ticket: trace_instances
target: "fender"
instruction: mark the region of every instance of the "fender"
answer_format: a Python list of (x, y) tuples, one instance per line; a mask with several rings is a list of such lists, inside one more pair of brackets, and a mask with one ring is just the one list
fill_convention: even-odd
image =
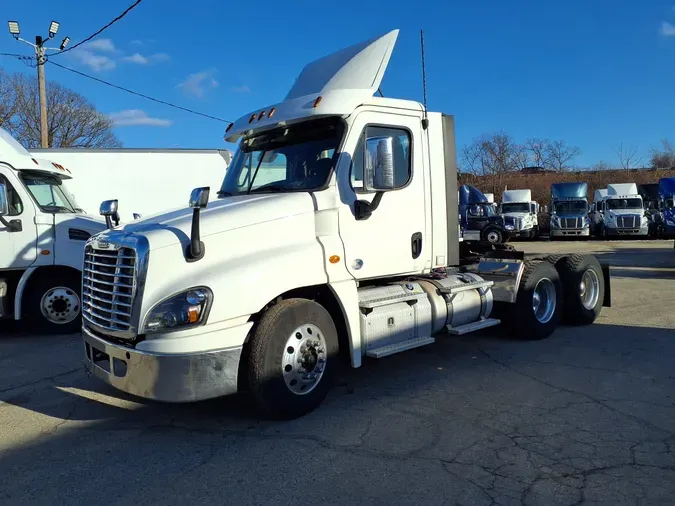
[(37, 269), (37, 267), (28, 267), (24, 272), (21, 277), (17, 285), (15, 296), (14, 305), (14, 319), (17, 321), (21, 319), (22, 302), (23, 296), (24, 291), (30, 277)]

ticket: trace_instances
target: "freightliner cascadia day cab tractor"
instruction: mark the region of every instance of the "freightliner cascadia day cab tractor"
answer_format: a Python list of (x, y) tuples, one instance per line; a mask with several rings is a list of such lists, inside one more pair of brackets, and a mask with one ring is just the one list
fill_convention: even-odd
[(515, 222), (515, 227), (516, 237), (535, 239), (539, 236), (539, 227), (538, 220), (539, 206), (537, 202), (533, 201), (530, 189), (516, 189), (514, 190), (505, 190), (502, 195), (502, 202), (499, 209), (500, 214), (504, 216), (513, 218)]
[(649, 220), (645, 211), (643, 201), (635, 183), (616, 183), (607, 185), (607, 191), (595, 207), (601, 206), (599, 215), (600, 219), (597, 230), (600, 237), (621, 236), (647, 236), (649, 231)]
[(550, 240), (562, 237), (590, 237), (590, 219), (588, 215), (589, 209), (587, 197), (588, 188), (586, 182), (570, 182), (566, 183), (555, 183), (551, 185)]
[[(307, 64), (282, 102), (249, 112), (226, 129), (226, 140), (240, 144), (213, 203), (208, 188), (196, 188), (190, 196), (189, 208), (109, 229), (86, 242), (83, 283), (83, 339), (87, 365), (95, 376), (132, 395), (168, 402), (186, 402), (232, 394), (240, 390), (248, 392), (261, 412), (272, 417), (289, 418), (303, 415), (321, 404), (341, 363), (360, 368), (368, 357), (375, 359), (433, 343), (440, 333), (462, 334), (498, 324), (503, 316), (515, 336), (536, 340), (550, 336), (562, 318), (574, 324), (591, 324), (609, 301), (609, 273), (594, 257), (573, 255), (532, 261), (519, 258), (483, 258), (473, 269), (451, 267), (459, 265), (457, 175), (453, 117), (429, 112), (418, 102), (373, 96), (379, 87), (397, 37), (397, 30)], [(115, 201), (100, 204), (104, 216), (114, 211)]]
[(71, 181), (71, 174), (61, 165), (29, 154), (7, 131), (0, 129), (0, 319), (21, 320), (23, 326), (31, 326), (35, 330), (53, 333), (69, 333), (78, 331), (81, 327), (80, 317), (81, 311), (80, 292), (85, 242), (93, 235), (106, 229), (106, 223), (98, 217), (87, 216), (80, 210), (66, 187), (67, 181)]
[(469, 242), (484, 242), (490, 244), (503, 244), (511, 238), (517, 236), (516, 227), (516, 219), (512, 217), (506, 217), (498, 214), (496, 206), (479, 190), (473, 186), (466, 184), (459, 187), (459, 205), (460, 223), (463, 240)]

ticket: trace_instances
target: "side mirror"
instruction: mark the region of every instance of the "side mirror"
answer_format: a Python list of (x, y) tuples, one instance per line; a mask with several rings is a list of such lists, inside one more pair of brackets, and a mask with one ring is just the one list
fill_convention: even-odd
[(138, 220), (138, 219), (142, 218), (142, 214), (138, 213), (133, 213), (133, 218), (134, 220)]
[(5, 216), (9, 214), (9, 200), (8, 196), (7, 187), (4, 183), (0, 183), (0, 216)]
[(394, 154), (393, 147), (394, 137), (381, 136), (366, 139), (366, 155), (365, 165), (366, 167), (364, 181), (365, 185), (368, 190), (383, 191), (394, 189), (394, 167), (393, 160)]
[(106, 221), (107, 228), (113, 228), (112, 222), (115, 221), (115, 226), (119, 225), (118, 200), (113, 200), (103, 201), (100, 206), (99, 211), (100, 215), (104, 216)]
[(186, 257), (189, 262), (193, 262), (202, 259), (205, 253), (205, 245), (200, 239), (200, 213), (201, 209), (206, 208), (208, 204), (210, 187), (201, 187), (194, 189), (191, 193), (189, 201), (189, 207), (193, 209), (190, 244), (189, 244)]

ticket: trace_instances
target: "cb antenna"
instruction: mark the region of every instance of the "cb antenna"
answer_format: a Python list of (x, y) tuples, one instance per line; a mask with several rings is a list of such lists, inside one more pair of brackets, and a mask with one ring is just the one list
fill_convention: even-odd
[(422, 125), (423, 129), (427, 129), (429, 124), (427, 110), (427, 102), (426, 79), (425, 57), (424, 44), (424, 35), (423, 30), (420, 30), (421, 55), (422, 71), (423, 97), (423, 114)]

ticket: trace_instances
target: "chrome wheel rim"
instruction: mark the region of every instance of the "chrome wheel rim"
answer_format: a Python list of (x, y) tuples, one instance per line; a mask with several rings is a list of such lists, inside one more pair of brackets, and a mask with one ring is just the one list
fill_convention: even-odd
[(584, 308), (591, 310), (596, 306), (599, 298), (599, 279), (595, 271), (591, 269), (588, 269), (583, 273), (579, 288), (581, 301)]
[(283, 351), (282, 362), (282, 373), (287, 388), (296, 395), (304, 395), (310, 393), (319, 383), (325, 371), (327, 361), (326, 348), (326, 342), (323, 334), (317, 326), (310, 324), (305, 324), (295, 329), (288, 338)]
[(496, 232), (492, 231), (487, 234), (487, 238), (488, 242), (495, 244), (496, 243), (499, 241), (499, 236)]
[(548, 278), (543, 278), (537, 282), (533, 293), (532, 304), (533, 312), (537, 320), (543, 324), (548, 323), (552, 318), (556, 308), (556, 288), (552, 281)]
[(70, 323), (77, 318), (80, 312), (80, 299), (77, 293), (73, 290), (67, 287), (60, 286), (48, 290), (41, 299), (40, 307), (43, 317), (51, 323), (62, 325)]

